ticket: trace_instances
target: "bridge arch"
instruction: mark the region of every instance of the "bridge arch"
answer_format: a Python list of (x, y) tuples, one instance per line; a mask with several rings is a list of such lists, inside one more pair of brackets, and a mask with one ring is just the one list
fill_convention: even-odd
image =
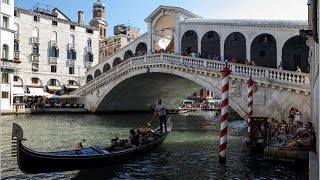
[(126, 60), (130, 58), (131, 57), (133, 57), (133, 52), (130, 50), (126, 50), (128, 51), (125, 51), (123, 60), (125, 61)]
[(146, 43), (142, 42), (140, 42), (136, 47), (135, 53), (140, 56), (140, 55), (144, 55), (147, 54), (147, 47)]
[(86, 83), (87, 83), (93, 80), (93, 76), (90, 74), (89, 74), (86, 79)]
[(244, 35), (240, 32), (234, 32), (230, 34), (229, 34), (225, 40), (224, 47), (224, 58), (230, 60), (234, 57), (238, 61), (236, 62), (245, 64), (244, 63), (246, 59), (246, 39)]
[(219, 56), (220, 58), (220, 37), (218, 33), (214, 31), (209, 31), (202, 37), (201, 44), (201, 54), (203, 58), (213, 59), (211, 58), (214, 56)]
[[(216, 77), (214, 82), (210, 82), (203, 76), (191, 74), (187, 74), (178, 70), (170, 70), (170, 72), (164, 68), (158, 68), (151, 73), (147, 73), (144, 69), (138, 70), (132, 73), (126, 74), (112, 83), (112, 84), (99, 92), (100, 93), (99, 97), (90, 108), (94, 111), (117, 111), (117, 108), (124, 108), (124, 106), (130, 110), (138, 110), (134, 108), (142, 108), (149, 109), (146, 105), (153, 103), (158, 96), (165, 100), (166, 105), (178, 105), (184, 99), (195, 92), (196, 92), (204, 87), (216, 93), (221, 95), (220, 84), (220, 78)], [(237, 103), (231, 97), (229, 102), (231, 107), (242, 116), (245, 116), (246, 110), (244, 109)], [(159, 86), (170, 89), (169, 92), (174, 92), (170, 93), (159, 91)], [(133, 92), (136, 94), (134, 96), (129, 93)], [(115, 102), (110, 107), (111, 102)], [(138, 105), (137, 102), (143, 103)], [(179, 91), (179, 93), (173, 93), (175, 92)], [(179, 86), (176, 86), (178, 82)]]
[(296, 71), (298, 66), (301, 68), (302, 72), (307, 72), (307, 69), (309, 66), (308, 58), (309, 54), (309, 48), (306, 43), (307, 39), (307, 37), (299, 35), (292, 37), (286, 41), (283, 47), (282, 52), (282, 61), (284, 69), (287, 70)]
[(101, 75), (101, 71), (98, 69), (97, 69), (94, 74), (94, 78), (96, 78), (100, 76)]
[(193, 30), (187, 30), (183, 35), (181, 39), (181, 51), (185, 51), (188, 55), (189, 54), (193, 52), (198, 53), (198, 37), (197, 33)]
[(111, 69), (111, 67), (109, 63), (106, 63), (103, 68), (103, 73), (106, 72)]
[(121, 59), (118, 57), (116, 57), (113, 61), (113, 67), (114, 67), (121, 63)]
[(251, 44), (251, 60), (255, 62), (256, 65), (260, 66), (273, 68), (277, 68), (277, 44), (276, 40), (272, 35), (265, 33), (259, 35), (255, 37)]

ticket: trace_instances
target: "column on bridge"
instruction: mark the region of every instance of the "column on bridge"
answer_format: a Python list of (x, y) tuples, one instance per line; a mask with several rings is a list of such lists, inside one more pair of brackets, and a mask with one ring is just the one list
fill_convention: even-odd
[(224, 50), (225, 38), (222, 38), (221, 36), (220, 45), (220, 60), (222, 61), (226, 60), (224, 58)]

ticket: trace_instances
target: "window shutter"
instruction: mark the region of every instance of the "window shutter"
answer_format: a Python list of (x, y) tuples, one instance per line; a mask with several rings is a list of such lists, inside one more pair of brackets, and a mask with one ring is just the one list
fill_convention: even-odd
[(89, 54), (87, 54), (89, 53), (85, 54), (85, 61), (88, 62), (89, 60)]
[(92, 53), (90, 57), (90, 62), (93, 62), (93, 59), (94, 55)]
[(57, 55), (56, 53), (56, 57), (59, 57), (59, 49), (56, 49)]
[(71, 59), (70, 56), (70, 51), (67, 51), (67, 59)]
[(77, 55), (76, 57), (76, 51), (74, 51), (74, 55), (73, 59), (76, 60), (77, 58), (76, 59)]
[(49, 57), (53, 57), (53, 48), (50, 48), (49, 55)]

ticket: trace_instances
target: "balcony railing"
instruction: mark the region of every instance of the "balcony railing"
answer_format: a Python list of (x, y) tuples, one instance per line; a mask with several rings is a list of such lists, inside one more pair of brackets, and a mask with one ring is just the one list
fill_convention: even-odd
[(31, 61), (34, 62), (39, 62), (39, 58), (40, 54), (32, 54)]
[(68, 50), (75, 50), (75, 46), (77, 45), (70, 43), (68, 45)]
[(33, 44), (39, 44), (40, 40), (40, 38), (34, 37), (31, 38)]
[(92, 62), (86, 61), (85, 64), (86, 69), (87, 68), (91, 68), (92, 66)]
[(92, 53), (92, 47), (86, 47), (85, 50), (86, 53)]
[(6, 59), (3, 59), (2, 57), (1, 61), (1, 65), (6, 68), (10, 69), (14, 69), (14, 67), (15, 67), (13, 62)]
[(14, 34), (14, 39), (17, 40), (19, 40), (19, 34), (17, 33)]
[(77, 60), (72, 59), (68, 59), (67, 62), (67, 66), (73, 67), (74, 65), (75, 67), (75, 61)]
[(14, 60), (19, 59), (20, 52), (19, 51), (15, 51), (14, 54), (14, 59), (16, 59)]
[(59, 58), (55, 57), (50, 57), (49, 60), (49, 64), (57, 64), (57, 59)]
[(58, 47), (58, 41), (52, 40), (50, 42), (51, 47)]

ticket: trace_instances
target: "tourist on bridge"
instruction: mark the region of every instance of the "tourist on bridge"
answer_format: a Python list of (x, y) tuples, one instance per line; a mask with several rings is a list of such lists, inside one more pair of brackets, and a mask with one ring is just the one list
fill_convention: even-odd
[(157, 103), (154, 113), (153, 118), (157, 115), (159, 116), (160, 124), (160, 132), (163, 133), (163, 124), (165, 128), (165, 132), (167, 132), (167, 127), (166, 123), (167, 119), (167, 114), (165, 109), (165, 105), (163, 104), (161, 99), (159, 98), (157, 102)]

